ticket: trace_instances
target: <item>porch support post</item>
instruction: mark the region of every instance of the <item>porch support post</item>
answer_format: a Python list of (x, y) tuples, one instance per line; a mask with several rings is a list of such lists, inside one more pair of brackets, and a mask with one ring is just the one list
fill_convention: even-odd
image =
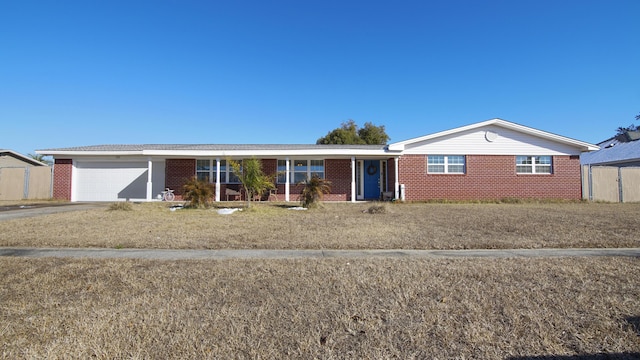
[(152, 170), (153, 166), (152, 165), (152, 160), (150, 156), (148, 159), (148, 179), (146, 187), (146, 201), (151, 201), (153, 196), (153, 191), (152, 174)]
[(354, 203), (356, 202), (356, 161), (355, 157), (351, 157), (351, 202)]
[(290, 201), (290, 161), (289, 157), (286, 157), (285, 161), (286, 165), (285, 184), (285, 201), (288, 202)]
[(220, 167), (221, 163), (220, 158), (216, 158), (216, 170), (215, 191), (215, 202), (220, 202), (221, 194), (220, 195), (221, 190), (220, 181)]
[(400, 194), (399, 175), (399, 157), (395, 157), (394, 160), (395, 183), (394, 185), (395, 195), (395, 199), (399, 199), (400, 198)]

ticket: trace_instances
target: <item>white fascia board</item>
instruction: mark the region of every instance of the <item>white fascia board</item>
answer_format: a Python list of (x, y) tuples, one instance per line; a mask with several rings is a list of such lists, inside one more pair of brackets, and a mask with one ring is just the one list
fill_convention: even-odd
[(57, 151), (53, 150), (53, 151), (40, 150), (35, 152), (38, 154), (51, 156), (58, 157), (62, 157), (69, 156), (67, 157), (86, 156), (140, 156), (144, 155), (142, 151)]
[(307, 150), (238, 150), (218, 151), (200, 150), (202, 151), (184, 150), (147, 150), (143, 151), (143, 155), (149, 156), (182, 157), (219, 157), (223, 158), (230, 157), (255, 157), (259, 158), (270, 157), (294, 157), (299, 156), (334, 157), (367, 156), (374, 156), (383, 157), (389, 154), (383, 150), (361, 150), (327, 149), (317, 150), (309, 149)]
[(402, 151), (404, 150), (406, 145), (425, 141), (478, 128), (490, 125), (495, 125), (532, 135), (567, 144), (580, 148), (581, 151), (594, 151), (600, 148), (596, 145), (580, 141), (555, 134), (521, 125), (500, 119), (496, 119), (489, 120), (436, 133), (395, 143), (388, 145), (389, 150)]

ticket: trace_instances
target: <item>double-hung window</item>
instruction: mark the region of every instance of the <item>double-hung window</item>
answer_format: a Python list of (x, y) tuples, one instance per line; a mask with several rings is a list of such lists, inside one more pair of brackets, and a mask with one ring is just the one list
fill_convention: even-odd
[(431, 174), (465, 174), (465, 155), (428, 155), (427, 160), (427, 172)]
[[(208, 179), (209, 182), (215, 182), (216, 178), (216, 159), (197, 159), (196, 162), (196, 175), (199, 180), (204, 180)], [(226, 160), (220, 160), (220, 183), (239, 183), (239, 178), (234, 172), (232, 167), (228, 165)]]
[(516, 156), (516, 172), (519, 174), (552, 174), (552, 156)]
[(196, 160), (196, 173), (197, 179), (203, 181), (207, 180), (207, 181), (211, 182), (215, 181), (215, 166), (211, 167), (211, 160), (208, 159), (204, 160)]
[[(292, 159), (290, 165), (290, 183), (296, 184), (307, 180), (314, 176), (321, 178), (324, 178), (324, 160), (306, 159)], [(278, 174), (278, 178), (277, 179), (278, 183), (286, 183), (286, 160), (278, 160), (277, 170)]]

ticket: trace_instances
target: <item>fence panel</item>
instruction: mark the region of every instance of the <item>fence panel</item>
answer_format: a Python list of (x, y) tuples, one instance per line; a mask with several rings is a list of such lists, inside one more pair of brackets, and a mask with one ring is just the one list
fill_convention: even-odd
[(52, 174), (51, 167), (8, 167), (0, 168), (0, 200), (44, 199), (49, 199), (51, 195)]
[(621, 179), (620, 179), (622, 190), (622, 202), (640, 202), (640, 167), (624, 167), (620, 169), (620, 173)]
[(595, 166), (591, 168), (591, 188), (592, 200), (596, 201), (619, 202), (620, 200), (619, 196), (620, 192), (618, 181), (618, 168), (616, 167)]
[(52, 167), (30, 167), (29, 169), (28, 190), (27, 199), (49, 199), (51, 196), (52, 172)]
[(26, 168), (0, 168), (0, 200), (21, 200), (24, 196), (25, 176)]

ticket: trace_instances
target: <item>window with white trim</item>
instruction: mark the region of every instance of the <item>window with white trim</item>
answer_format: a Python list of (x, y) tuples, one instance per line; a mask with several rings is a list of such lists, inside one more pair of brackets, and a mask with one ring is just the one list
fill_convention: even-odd
[(196, 173), (197, 179), (202, 181), (207, 180), (211, 182), (215, 181), (215, 173), (214, 166), (211, 165), (211, 160), (196, 160)]
[[(197, 159), (196, 162), (196, 175), (199, 180), (204, 180), (209, 179), (209, 182), (213, 183), (216, 179), (216, 159)], [(239, 183), (239, 178), (233, 171), (232, 167), (227, 165), (227, 160), (220, 160), (220, 183)]]
[(433, 174), (465, 174), (465, 155), (428, 155), (427, 160), (427, 172)]
[(552, 174), (552, 156), (516, 156), (516, 172), (519, 174)]
[[(324, 160), (311, 159), (292, 159), (290, 166), (290, 183), (295, 184), (306, 181), (315, 175), (320, 178), (324, 178)], [(277, 181), (279, 183), (286, 183), (286, 160), (278, 160), (277, 170), (278, 174)]]

